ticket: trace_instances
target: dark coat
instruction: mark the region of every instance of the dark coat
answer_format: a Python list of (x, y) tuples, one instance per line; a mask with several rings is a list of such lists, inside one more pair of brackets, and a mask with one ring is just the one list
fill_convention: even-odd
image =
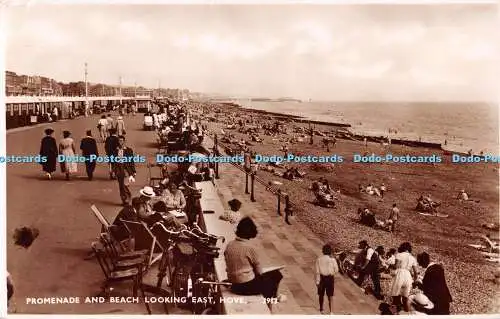
[(452, 301), (452, 297), (446, 282), (443, 265), (437, 264), (433, 264), (426, 269), (422, 283), (423, 289), (423, 293), (433, 302), (435, 306), (434, 308), (436, 311), (440, 311), (440, 309), (449, 309), (449, 305)]
[(117, 136), (113, 135), (110, 136), (105, 139), (105, 150), (107, 155), (109, 156), (115, 154), (116, 149), (118, 148), (119, 143), (119, 139)]
[(120, 241), (124, 240), (128, 238), (130, 234), (127, 228), (120, 219), (130, 221), (138, 221), (137, 215), (134, 209), (130, 206), (126, 206), (119, 212), (115, 219), (113, 223), (112, 232), (113, 236), (116, 240)]
[[(128, 175), (130, 176), (135, 175), (136, 171), (135, 167), (135, 163), (132, 161), (124, 163), (113, 163), (112, 167), (114, 172), (116, 176), (124, 176)], [(130, 147), (125, 147), (124, 152), (124, 157), (133, 157), (134, 155), (133, 151)], [(118, 157), (118, 148), (116, 148), (112, 154), (116, 157), (117, 155)]]
[(95, 155), (98, 156), (98, 149), (96, 141), (93, 137), (86, 137), (81, 140), (80, 148), (82, 152), (82, 156), (83, 156), (87, 157), (91, 155)]
[(45, 136), (41, 141), (40, 156), (45, 157), (47, 161), (41, 163), (44, 171), (48, 173), (52, 173), (56, 171), (58, 153), (58, 149), (56, 139), (51, 136)]

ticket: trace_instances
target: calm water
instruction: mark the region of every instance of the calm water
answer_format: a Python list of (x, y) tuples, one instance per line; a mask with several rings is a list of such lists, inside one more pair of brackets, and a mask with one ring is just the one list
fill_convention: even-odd
[[(256, 109), (301, 116), (307, 119), (352, 124), (352, 132), (370, 135), (387, 136), (389, 128), (396, 129), (398, 133), (389, 135), (394, 138), (403, 138), (417, 140), (421, 137), (422, 141), (442, 143), (443, 147), (452, 150), (464, 152), (472, 148), (474, 153), (482, 151), (497, 154), (499, 149), (499, 134), (498, 105), (477, 103), (367, 103), (281, 102), (259, 102), (239, 101), (240, 105)], [(443, 145), (446, 138), (448, 145)]]

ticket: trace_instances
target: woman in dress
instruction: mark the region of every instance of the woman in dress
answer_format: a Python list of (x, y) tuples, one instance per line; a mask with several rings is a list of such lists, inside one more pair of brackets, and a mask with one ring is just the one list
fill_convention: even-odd
[(51, 174), (56, 171), (56, 165), (58, 153), (57, 143), (55, 139), (52, 135), (54, 131), (52, 128), (47, 128), (45, 131), (46, 136), (41, 140), (40, 156), (47, 160), (41, 163), (43, 170), (46, 174), (47, 177), (50, 181), (51, 177)]
[(271, 311), (273, 303), (286, 300), (284, 295), (278, 295), (279, 284), (283, 277), (279, 269), (283, 267), (273, 267), (266, 269), (262, 267), (262, 260), (255, 248), (249, 241), (257, 236), (258, 232), (255, 224), (250, 217), (245, 217), (239, 221), (236, 231), (236, 239), (229, 242), (224, 253), (226, 264), (228, 280), (232, 283), (231, 291), (238, 295), (256, 295), (260, 294), (265, 298), (264, 300)]
[(71, 133), (68, 131), (63, 131), (63, 138), (60, 142), (59, 147), (59, 154), (64, 155), (65, 159), (64, 161), (61, 161), (61, 170), (66, 176), (66, 180), (70, 180), (70, 174), (77, 173), (77, 162), (67, 159), (74, 157), (76, 153), (74, 144), (74, 140), (70, 137)]
[(417, 279), (418, 273), (417, 267), (418, 265), (417, 261), (411, 253), (412, 251), (411, 243), (406, 242), (401, 244), (395, 257), (396, 262), (395, 267), (396, 269), (391, 286), (390, 293), (392, 297), (394, 305), (398, 307), (398, 311), (403, 307), (406, 312), (409, 312), (410, 306), (408, 298), (413, 285), (413, 281)]

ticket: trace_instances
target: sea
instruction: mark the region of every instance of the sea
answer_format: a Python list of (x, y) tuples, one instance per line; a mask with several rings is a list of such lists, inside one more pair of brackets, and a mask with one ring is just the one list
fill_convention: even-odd
[(472, 154), (499, 154), (499, 104), (490, 103), (459, 103), (455, 102), (439, 103), (432, 103), (424, 102), (420, 103), (382, 102), (309, 102), (287, 101), (260, 101), (240, 100), (236, 102), (244, 107), (278, 113), (300, 116), (306, 119), (329, 122), (350, 124), (353, 133), (371, 136), (381, 136), (426, 142), (441, 143), (443, 148), (452, 151), (465, 153), (472, 149)]

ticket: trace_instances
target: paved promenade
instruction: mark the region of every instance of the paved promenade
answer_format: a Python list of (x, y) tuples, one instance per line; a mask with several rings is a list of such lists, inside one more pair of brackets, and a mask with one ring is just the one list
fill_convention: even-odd
[[(112, 220), (121, 208), (117, 182), (109, 179), (106, 164), (98, 164), (93, 182), (87, 181), (83, 164), (78, 166), (78, 177), (66, 182), (59, 168), (52, 181), (45, 180), (39, 164), (7, 164), (7, 267), (15, 282), (15, 290), (14, 300), (17, 313), (53, 314), (145, 314), (146, 310), (143, 304), (80, 304), (58, 305), (30, 305), (25, 302), (25, 297), (92, 296), (99, 292), (104, 276), (95, 259), (83, 260), (90, 250), (90, 243), (96, 240), (101, 228), (90, 210), (90, 204), (96, 204), (108, 219)], [(7, 135), (7, 155), (35, 155), (39, 152), (40, 140), (47, 125), (10, 131)], [(138, 154), (148, 156), (153, 161), (155, 132), (142, 131), (142, 115), (124, 117), (127, 127), (127, 143)], [(87, 129), (93, 129), (94, 136), (98, 136), (96, 127), (99, 116), (96, 116), (49, 124), (55, 129), (54, 137), (59, 141), (63, 130), (72, 131), (76, 148), (79, 153), (79, 144)], [(14, 246), (12, 236), (14, 229), (25, 225), (39, 228), (40, 236), (28, 250)], [(144, 165), (137, 165), (137, 181), (131, 188), (134, 195), (147, 183), (147, 169)], [(117, 294), (131, 293), (131, 285), (115, 290)], [(105, 154), (103, 144), (99, 143), (99, 154)]]

